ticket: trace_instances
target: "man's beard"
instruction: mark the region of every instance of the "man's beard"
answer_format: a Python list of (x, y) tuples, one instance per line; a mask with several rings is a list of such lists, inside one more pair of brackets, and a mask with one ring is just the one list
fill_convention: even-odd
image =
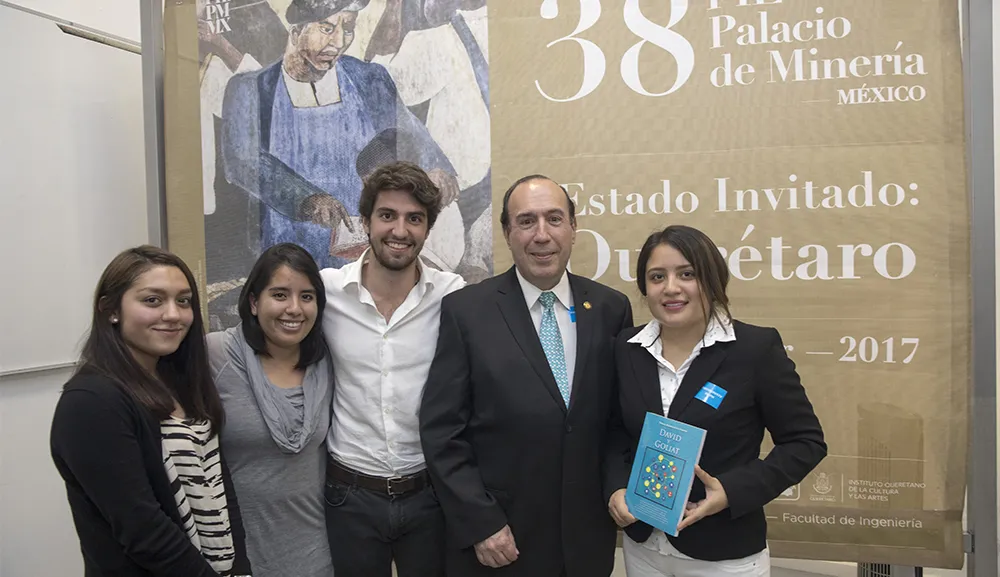
[(404, 261), (398, 261), (386, 258), (383, 258), (382, 251), (389, 251), (385, 240), (381, 240), (378, 247), (369, 234), (369, 244), (372, 253), (381, 266), (388, 270), (397, 271), (403, 270), (410, 266), (418, 258), (423, 245), (414, 241), (410, 241), (413, 250), (412, 257), (408, 258)]

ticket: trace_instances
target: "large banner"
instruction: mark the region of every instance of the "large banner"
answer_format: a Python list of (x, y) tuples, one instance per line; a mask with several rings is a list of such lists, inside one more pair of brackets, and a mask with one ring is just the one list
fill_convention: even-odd
[(650, 232), (676, 222), (696, 226), (716, 240), (729, 264), (734, 315), (745, 322), (778, 327), (825, 428), (830, 455), (802, 484), (792, 487), (766, 508), (773, 556), (947, 567), (962, 565), (961, 524), (966, 477), (970, 327), (968, 201), (964, 160), (962, 80), (957, 6), (951, 0), (234, 0), (166, 1), (165, 90), (169, 243), (198, 273), (213, 331), (236, 324), (236, 300), (250, 267), (263, 248), (282, 241), (299, 242), (324, 266), (342, 266), (367, 245), (356, 206), (363, 177), (378, 163), (400, 158), (420, 163), (454, 200), (445, 208), (422, 254), (425, 263), (477, 281), (512, 265), (497, 219), (502, 192), (519, 176), (541, 172), (564, 184), (577, 203), (579, 229), (570, 268), (629, 294), (639, 323), (650, 318), (634, 284), (637, 250)]
[[(635, 300), (638, 323), (650, 319), (634, 284), (635, 258), (643, 240), (653, 230), (675, 223), (700, 227), (716, 241), (730, 265), (734, 315), (743, 321), (778, 327), (825, 428), (830, 455), (802, 484), (792, 487), (767, 508), (770, 545), (775, 556), (949, 567), (962, 565), (961, 524), (966, 475), (969, 320), (968, 198), (965, 178), (962, 82), (957, 6), (953, 0), (489, 0), (494, 207), (511, 180), (529, 173), (544, 172), (565, 185), (577, 202), (579, 230), (571, 264), (573, 271), (623, 290)], [(494, 229), (496, 270), (512, 264), (499, 230)]]
[(279, 242), (294, 242), (306, 248), (321, 267), (339, 267), (359, 257), (368, 244), (357, 209), (363, 178), (382, 162), (412, 160), (426, 170), (448, 199), (421, 253), (426, 265), (460, 274), (472, 283), (492, 274), (492, 213), (490, 205), (490, 123), (485, 0), (197, 0), (205, 264), (210, 327), (225, 328), (237, 323), (236, 303), (245, 276), (262, 250)]

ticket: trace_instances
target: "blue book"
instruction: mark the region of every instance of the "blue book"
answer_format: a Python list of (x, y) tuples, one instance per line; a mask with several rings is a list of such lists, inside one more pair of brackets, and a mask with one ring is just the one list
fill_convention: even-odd
[(677, 527), (683, 516), (695, 476), (695, 465), (699, 462), (706, 434), (705, 430), (647, 411), (637, 449), (625, 497), (626, 504), (634, 517), (672, 536), (678, 536)]

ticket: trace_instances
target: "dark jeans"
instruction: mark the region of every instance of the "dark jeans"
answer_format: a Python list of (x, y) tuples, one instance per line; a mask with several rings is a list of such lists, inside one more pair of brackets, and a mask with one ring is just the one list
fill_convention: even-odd
[(336, 577), (392, 577), (391, 565), (395, 562), (398, 577), (444, 577), (445, 527), (443, 513), (433, 489), (429, 486), (402, 496), (390, 496), (328, 478), (325, 489), (327, 531)]

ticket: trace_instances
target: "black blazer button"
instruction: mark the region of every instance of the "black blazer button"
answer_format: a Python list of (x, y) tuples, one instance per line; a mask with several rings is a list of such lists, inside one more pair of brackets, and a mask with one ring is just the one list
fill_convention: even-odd
[(567, 433), (571, 433), (573, 429), (571, 425), (566, 425), (566, 431)]

